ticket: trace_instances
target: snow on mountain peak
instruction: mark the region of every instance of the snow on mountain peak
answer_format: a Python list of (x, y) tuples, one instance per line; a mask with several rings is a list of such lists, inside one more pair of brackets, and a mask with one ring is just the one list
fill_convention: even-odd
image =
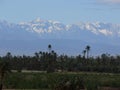
[(14, 28), (12, 27), (16, 28), (16, 26), (18, 30), (18, 27), (20, 31), (20, 29), (25, 30), (31, 32), (32, 32), (36, 33), (40, 35), (40, 34), (49, 33), (47, 34), (52, 33), (57, 33), (61, 32), (64, 33), (68, 33), (68, 31), (70, 35), (71, 33), (71, 35), (76, 33), (79, 34), (82, 32), (80, 31), (85, 32), (83, 31), (88, 32), (90, 32), (96, 35), (112, 36), (116, 36), (120, 37), (120, 24), (115, 24), (107, 23), (99, 22), (89, 23), (91, 22), (84, 23), (80, 22), (82, 23), (76, 24), (66, 25), (58, 21), (50, 20), (44, 20), (40, 18), (38, 18), (29, 22), (22, 22), (18, 24), (13, 24), (9, 23), (6, 21), (0, 21), (0, 30), (5, 29), (9, 30), (9, 28)]
[(40, 22), (42, 20), (38, 17), (36, 20), (36, 22)]
[(99, 30), (99, 32), (107, 36), (108, 35), (113, 35), (112, 31), (109, 31), (105, 29), (101, 29), (103, 30)]
[(22, 28), (27, 29), (29, 31), (33, 31), (40, 34), (43, 33), (50, 33), (54, 31), (65, 30), (66, 28), (67, 27), (63, 24), (57, 21), (49, 20), (43, 20), (39, 18), (36, 19), (30, 22), (23, 22), (19, 24)]

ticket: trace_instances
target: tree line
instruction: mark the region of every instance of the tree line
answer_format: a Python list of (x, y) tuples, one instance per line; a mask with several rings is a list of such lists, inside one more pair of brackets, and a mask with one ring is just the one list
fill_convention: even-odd
[(91, 57), (89, 56), (89, 52), (91, 48), (88, 44), (85, 49), (84, 51), (83, 49), (83, 55), (72, 56), (64, 55), (59, 55), (53, 50), (52, 49), (52, 45), (48, 45), (48, 51), (46, 52), (41, 51), (37, 52), (32, 56), (28, 56), (24, 55), (20, 56), (13, 56), (9, 51), (5, 56), (1, 56), (0, 58), (0, 62), (4, 62), (7, 63), (9, 69), (12, 70), (18, 70), (16, 71), (21, 72), (21, 70), (34, 70), (45, 71), (49, 73), (49, 72), (53, 72), (60, 71), (58, 72), (66, 71), (70, 71), (77, 72), (81, 71), (94, 72), (99, 72), (120, 73), (120, 56), (112, 56), (109, 54), (103, 54), (99, 56), (95, 57)]

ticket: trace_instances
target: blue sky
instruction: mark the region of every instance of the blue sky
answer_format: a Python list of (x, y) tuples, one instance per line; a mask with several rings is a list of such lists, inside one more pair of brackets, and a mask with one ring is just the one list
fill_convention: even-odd
[(95, 21), (101, 22), (118, 23), (120, 23), (120, 0), (0, 0), (0, 20), (6, 20), (10, 22), (16, 23), (24, 21), (30, 21), (38, 17), (39, 17), (46, 20), (56, 20), (66, 24), (69, 24), (81, 22), (97, 22)]

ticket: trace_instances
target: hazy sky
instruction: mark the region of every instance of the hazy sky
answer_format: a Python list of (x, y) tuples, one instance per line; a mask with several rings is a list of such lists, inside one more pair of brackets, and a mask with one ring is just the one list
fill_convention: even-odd
[(23, 21), (30, 21), (38, 17), (43, 18), (41, 19), (52, 20), (56, 20), (64, 23), (67, 24), (75, 23), (80, 22), (93, 22), (97, 21), (102, 22), (119, 23), (120, 23), (120, 0), (0, 0), (0, 20), (6, 20), (10, 22), (18, 22), (16, 23)]

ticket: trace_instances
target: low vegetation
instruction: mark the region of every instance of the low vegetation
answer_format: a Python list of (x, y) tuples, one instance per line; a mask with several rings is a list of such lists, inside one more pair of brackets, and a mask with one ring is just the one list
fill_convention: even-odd
[[(120, 87), (120, 74), (113, 74), (101, 73), (103, 74), (99, 73), (85, 73), (87, 72), (76, 73), (70, 72), (72, 73), (67, 72), (61, 73), (40, 73), (42, 72), (38, 73), (39, 72), (35, 73), (27, 73), (23, 72), (25, 73), (12, 73), (5, 78), (4, 82), (4, 86), (5, 88), (14, 89), (12, 88), (17, 89), (42, 89), (59, 90), (79, 90), (81, 88), (86, 88), (88, 90), (96, 90), (100, 87), (106, 86), (111, 87)], [(69, 89), (64, 89), (67, 88)], [(75, 89), (72, 89), (73, 88)]]

